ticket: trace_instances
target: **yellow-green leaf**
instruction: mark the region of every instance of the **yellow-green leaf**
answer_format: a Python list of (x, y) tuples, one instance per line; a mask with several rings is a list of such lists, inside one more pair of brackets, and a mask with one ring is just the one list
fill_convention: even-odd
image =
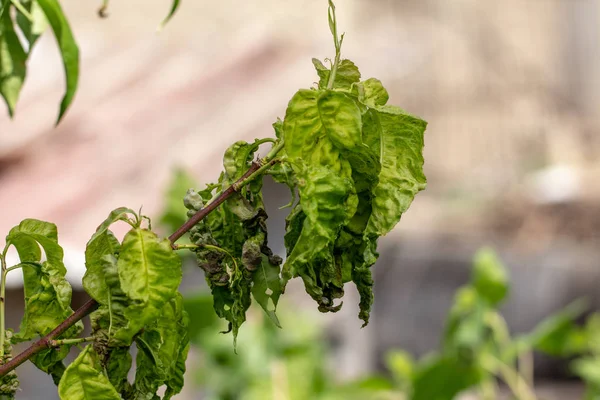
[(97, 355), (92, 346), (88, 345), (79, 355), (67, 368), (63, 375), (58, 388), (58, 393), (61, 400), (121, 400), (121, 396), (117, 392), (103, 372)]

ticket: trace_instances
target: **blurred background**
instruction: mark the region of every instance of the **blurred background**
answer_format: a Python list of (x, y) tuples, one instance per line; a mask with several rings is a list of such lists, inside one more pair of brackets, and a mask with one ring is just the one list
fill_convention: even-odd
[[(395, 231), (380, 241), (381, 258), (375, 267), (375, 307), (370, 325), (362, 330), (357, 315), (358, 295), (350, 287), (341, 313), (322, 316), (297, 281), (280, 309), (282, 315), (301, 312), (307, 320), (298, 326), (298, 317), (278, 337), (262, 324), (260, 312), (241, 331), (237, 359), (231, 350), (231, 338), (216, 335), (224, 326), (212, 321), (208, 312), (190, 363), (189, 384), (179, 399), (237, 399), (258, 369), (279, 382), (291, 377), (279, 358), (256, 344), (281, 341), (307, 347), (300, 361), (294, 361), (297, 377), (319, 368), (334, 369), (336, 380), (350, 380), (385, 371), (388, 350), (398, 348), (418, 357), (438, 347), (455, 290), (468, 281), (473, 253), (482, 245), (492, 246), (509, 267), (512, 285), (510, 297), (502, 310), (512, 332), (526, 332), (548, 315), (577, 298), (586, 296), (594, 308), (600, 307), (600, 135), (600, 0), (507, 0), (500, 2), (473, 0), (339, 0), (337, 5), (339, 28), (346, 33), (342, 54), (357, 63), (364, 78), (378, 77), (390, 92), (390, 102), (430, 122), (425, 137), (426, 191), (421, 192)], [(52, 128), (63, 89), (62, 67), (52, 35), (45, 35), (36, 48), (14, 121), (0, 112), (0, 232), (6, 232), (26, 216), (56, 222), (77, 304), (86, 300), (79, 283), (84, 272), (83, 249), (97, 226), (114, 207), (127, 206), (158, 218), (168, 203), (167, 191), (177, 168), (185, 170), (200, 186), (219, 177), (223, 151), (234, 141), (274, 135), (270, 124), (284, 115), (287, 102), (298, 88), (310, 88), (317, 79), (310, 59), (334, 56), (325, 0), (279, 1), (184, 1), (174, 19), (158, 34), (156, 28), (170, 7), (169, 1), (111, 1), (107, 20), (95, 14), (101, 3), (62, 1), (80, 46), (82, 59), (79, 91), (70, 112), (58, 128)], [(562, 363), (541, 358), (535, 361), (541, 389), (560, 399), (579, 398), (578, 384), (569, 380)], [(289, 201), (288, 190), (269, 181), (265, 187), (270, 214), (270, 244), (282, 255), (285, 211), (277, 209)], [(22, 391), (18, 399), (50, 399), (52, 380), (26, 365), (21, 368)], [(19, 277), (13, 274), (8, 297), (9, 326), (17, 327), (21, 312)], [(190, 267), (183, 290), (190, 294), (190, 301), (205, 302), (198, 293), (204, 285), (202, 275)], [(215, 394), (218, 378), (235, 388), (231, 394)], [(255, 398), (288, 399), (270, 386), (271, 397), (258, 393)], [(206, 360), (231, 368), (217, 378), (218, 368)], [(314, 371), (316, 386), (323, 375)], [(234, 385), (232, 376), (245, 377)]]

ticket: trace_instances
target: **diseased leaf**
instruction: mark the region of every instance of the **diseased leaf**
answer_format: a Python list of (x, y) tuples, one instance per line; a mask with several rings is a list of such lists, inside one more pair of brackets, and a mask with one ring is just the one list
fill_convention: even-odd
[(374, 108), (385, 105), (389, 99), (389, 95), (387, 91), (383, 86), (380, 80), (374, 78), (370, 78), (365, 81), (353, 84), (353, 92), (355, 91), (359, 101), (370, 108)]
[(15, 109), (26, 74), (26, 65), (27, 55), (21, 44), (13, 26), (13, 22), (10, 16), (10, 10), (8, 5), (4, 5), (0, 18), (0, 93), (7, 105), (10, 117), (13, 117)]
[(35, 366), (42, 371), (52, 376), (54, 384), (58, 385), (65, 370), (65, 367), (62, 361), (69, 354), (70, 346), (64, 345), (56, 349), (52, 348), (43, 350), (30, 359)]
[[(349, 90), (354, 83), (359, 83), (361, 75), (355, 64), (349, 60), (345, 59), (340, 61), (335, 77), (333, 87), (332, 89), (338, 89)], [(313, 58), (312, 61), (316, 69), (320, 79), (318, 85), (321, 90), (327, 88), (330, 75), (330, 69), (326, 68), (320, 60)]]
[(109, 229), (112, 224), (118, 221), (125, 221), (129, 220), (128, 215), (132, 214), (138, 222), (139, 218), (133, 210), (122, 207), (112, 211), (107, 218), (97, 229), (87, 244), (85, 253), (86, 265), (86, 272), (83, 278), (83, 287), (89, 295), (101, 304), (108, 305), (111, 301), (112, 296), (111, 291), (120, 291), (120, 283), (118, 280), (116, 265), (116, 259), (120, 250), (120, 244)]
[(92, 345), (88, 345), (70, 365), (66, 369), (60, 382), (58, 389), (58, 393), (61, 400), (121, 400), (121, 396), (117, 392), (103, 372), (97, 355), (93, 349)]
[(407, 210), (416, 194), (425, 188), (426, 180), (423, 170), (423, 157), (422, 152), (424, 144), (423, 136), (427, 123), (420, 119), (407, 114), (399, 108), (392, 106), (380, 106), (369, 110), (363, 116), (363, 135), (365, 142), (376, 154), (380, 154), (381, 166), (381, 171), (379, 175), (379, 182), (373, 191), (372, 210), (364, 235), (378, 237), (387, 234), (399, 221), (402, 214)]
[(254, 153), (258, 147), (257, 145), (248, 143), (244, 141), (238, 141), (233, 144), (224, 152), (223, 163), (226, 176), (226, 183), (231, 184), (237, 180), (250, 168)]
[(111, 349), (111, 350), (107, 357), (106, 368), (105, 370), (110, 382), (119, 393), (123, 393), (129, 385), (127, 380), (127, 376), (132, 364), (132, 358), (129, 351), (129, 347), (119, 347)]
[(137, 340), (138, 346), (142, 343), (144, 351), (139, 351), (136, 362), (137, 368), (134, 386), (134, 392), (138, 398), (153, 398), (160, 386), (166, 383), (167, 389), (165, 399), (169, 399), (174, 395), (180, 392), (183, 385), (183, 377), (189, 344), (188, 327), (189, 319), (183, 307), (183, 300), (180, 294), (176, 294), (162, 309), (158, 319), (147, 327)]
[(279, 320), (275, 313), (279, 298), (283, 289), (280, 274), (280, 265), (272, 263), (270, 259), (265, 255), (259, 252), (261, 259), (260, 264), (253, 275), (252, 295), (276, 326), (281, 327)]
[(129, 345), (134, 335), (142, 328), (157, 317), (165, 303), (175, 296), (181, 280), (181, 259), (173, 252), (170, 243), (167, 239), (161, 240), (152, 232), (141, 228), (134, 228), (127, 233), (121, 245), (118, 260), (107, 255), (104, 266), (104, 278), (110, 293), (109, 302), (93, 314), (92, 323), (95, 330), (105, 332), (98, 334), (110, 336), (105, 340), (115, 339), (118, 345)]
[[(319, 304), (319, 308), (322, 312), (339, 310), (340, 306), (333, 304), (334, 299), (340, 298), (343, 294), (342, 273), (338, 265), (334, 264), (333, 246), (341, 228), (346, 222), (352, 211), (348, 211), (351, 206), (349, 199), (352, 187), (350, 181), (337, 175), (327, 168), (322, 167), (306, 166), (303, 171), (298, 171), (300, 202), (303, 212), (306, 216), (303, 223), (302, 230), (283, 268), (282, 273), (284, 284), (292, 277), (299, 276), (303, 279), (307, 293)], [(291, 239), (289, 233), (286, 238), (289, 244)]]
[(124, 207), (120, 207), (113, 210), (105, 220), (99, 225), (94, 234), (89, 240), (88, 244), (93, 241), (99, 236), (103, 235), (109, 228), (112, 224), (118, 221), (128, 221), (133, 222), (128, 218), (128, 214), (134, 216), (136, 223), (139, 223), (140, 218), (135, 211), (129, 208)]
[(130, 299), (141, 302), (149, 306), (159, 309), (176, 294), (178, 288), (182, 278), (181, 261), (171, 248), (171, 243), (166, 239), (161, 240), (152, 232), (145, 229), (137, 228), (129, 231), (124, 238), (121, 246), (117, 266), (122, 289)]
[[(32, 219), (26, 219), (10, 231), (7, 239), (17, 250), (21, 262), (27, 262), (22, 268), (24, 280), (25, 303), (26, 307), (19, 333), (15, 335), (15, 339), (21, 341), (33, 339), (37, 335), (43, 336), (48, 333), (73, 312), (70, 306), (72, 290), (70, 285), (65, 278), (66, 269), (63, 263), (63, 251), (58, 242), (58, 236), (56, 226), (50, 223)], [(64, 337), (70, 337), (78, 334), (83, 326), (80, 322), (64, 334)], [(41, 256), (40, 244), (44, 250), (46, 261), (41, 262)]]
[(292, 164), (296, 158), (301, 158), (308, 164), (327, 166), (344, 177), (349, 177), (351, 173), (349, 162), (339, 158), (341, 152), (361, 150), (365, 147), (362, 142), (361, 121), (361, 113), (354, 101), (344, 93), (329, 91), (300, 90), (294, 96), (288, 106), (283, 124), (285, 139), (285, 150)]
[(59, 123), (73, 100), (77, 88), (79, 76), (79, 50), (68, 22), (65, 16), (58, 0), (37, 0), (37, 1), (53, 31), (61, 53), (65, 72), (66, 82), (66, 91), (61, 103), (57, 120), (57, 124)]

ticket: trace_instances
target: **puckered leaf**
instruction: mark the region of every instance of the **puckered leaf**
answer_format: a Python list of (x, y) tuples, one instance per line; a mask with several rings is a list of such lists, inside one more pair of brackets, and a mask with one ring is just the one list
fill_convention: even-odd
[(120, 249), (117, 267), (122, 289), (129, 298), (143, 303), (147, 306), (159, 309), (174, 296), (181, 281), (182, 275), (180, 257), (171, 249), (171, 243), (166, 239), (160, 240), (154, 232), (145, 229), (137, 228), (129, 231), (124, 238)]
[(378, 185), (373, 190), (372, 212), (365, 232), (367, 236), (382, 236), (388, 233), (399, 221), (402, 214), (407, 210), (416, 194), (425, 188), (426, 180), (423, 170), (423, 159), (424, 133), (427, 123), (419, 118), (410, 115), (395, 106), (378, 106), (367, 111), (363, 118), (363, 130), (365, 143), (376, 153), (380, 154), (381, 166)]
[(359, 151), (365, 149), (362, 140), (362, 126), (360, 110), (354, 101), (344, 93), (331, 91), (300, 90), (294, 96), (288, 106), (283, 126), (285, 139), (285, 152), (292, 162), (298, 158), (302, 158), (308, 164), (328, 166), (333, 171), (345, 177), (351, 176), (351, 169), (348, 161), (339, 156), (342, 152)]
[[(7, 240), (16, 248), (23, 266), (25, 301), (26, 308), (20, 332), (14, 337), (18, 340), (31, 340), (37, 335), (43, 336), (48, 333), (73, 312), (70, 306), (72, 293), (71, 286), (65, 278), (66, 269), (63, 263), (63, 251), (58, 242), (58, 236), (56, 226), (50, 223), (31, 219), (26, 219), (10, 231)], [(65, 333), (64, 337), (69, 337), (77, 334), (82, 328), (83, 324), (79, 323)], [(44, 250), (46, 261), (41, 262), (42, 256), (40, 245)]]
[(138, 347), (142, 350), (138, 352), (136, 363), (137, 369), (134, 387), (137, 398), (151, 398), (163, 384), (167, 386), (167, 392), (164, 399), (169, 399), (174, 395), (180, 392), (183, 385), (183, 375), (185, 371), (185, 362), (189, 345), (188, 327), (189, 319), (183, 307), (183, 298), (178, 294), (161, 309), (161, 316), (153, 323), (146, 327), (138, 339)]
[(58, 393), (61, 400), (121, 400), (121, 396), (117, 392), (103, 372), (97, 355), (93, 349), (92, 345), (88, 345), (79, 355), (67, 368), (63, 375), (58, 388)]
[[(118, 221), (124, 221), (129, 219), (128, 215), (133, 215), (136, 221), (140, 220), (135, 212), (129, 208), (121, 207), (112, 211), (107, 218), (97, 229), (90, 239), (87, 244), (85, 253), (86, 265), (86, 272), (83, 278), (83, 287), (89, 295), (101, 304), (108, 305), (111, 298), (110, 291), (111, 273), (116, 273), (116, 269), (111, 268), (110, 264), (114, 257), (117, 257), (120, 248), (120, 244), (109, 229), (112, 224)], [(113, 289), (120, 286), (118, 281), (118, 277), (112, 277)]]
[(384, 88), (379, 79), (370, 78), (363, 82), (356, 83), (352, 86), (353, 92), (358, 97), (358, 101), (369, 107), (373, 108), (385, 105), (390, 97), (386, 89)]
[(65, 370), (65, 367), (62, 361), (68, 354), (71, 346), (64, 345), (56, 349), (52, 348), (43, 350), (30, 359), (35, 366), (42, 371), (52, 376), (54, 384), (58, 385)]
[[(334, 80), (333, 89), (342, 89), (349, 90), (353, 84), (359, 82), (361, 75), (356, 65), (350, 60), (345, 59), (340, 61)], [(313, 58), (312, 61), (318, 74), (320, 79), (318, 85), (320, 89), (326, 89), (328, 84), (331, 70), (324, 66), (320, 60)]]
[(110, 350), (110, 352), (107, 356), (106, 367), (105, 371), (110, 382), (120, 394), (126, 391), (129, 384), (127, 380), (128, 373), (132, 364), (132, 358), (129, 351), (129, 347), (117, 347)]
[[(302, 277), (306, 290), (318, 303), (321, 311), (337, 311), (340, 306), (334, 306), (333, 300), (343, 295), (342, 270), (334, 263), (333, 246), (341, 228), (348, 221), (348, 215), (353, 213), (349, 199), (352, 189), (352, 184), (350, 180), (342, 178), (326, 167), (305, 166), (304, 170), (298, 171), (300, 200), (302, 211), (305, 216), (300, 234), (283, 268), (282, 274), (285, 282), (296, 275)], [(289, 232), (287, 238), (291, 241)]]
[(0, 13), (0, 93), (6, 102), (10, 116), (13, 116), (16, 105), (26, 74), (26, 65), (27, 55), (21, 44), (13, 26), (13, 22), (10, 15), (10, 4), (0, 6), (0, 10), (5, 11)]
[(53, 31), (61, 53), (65, 72), (66, 82), (66, 89), (65, 94), (61, 102), (57, 123), (61, 120), (72, 101), (77, 89), (79, 74), (79, 50), (72, 33), (71, 29), (58, 0), (37, 0), (37, 1)]

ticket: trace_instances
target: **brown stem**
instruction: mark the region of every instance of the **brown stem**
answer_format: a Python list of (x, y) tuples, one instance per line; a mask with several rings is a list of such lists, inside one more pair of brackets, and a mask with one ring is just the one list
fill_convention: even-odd
[(236, 185), (240, 183), (250, 176), (254, 172), (259, 169), (261, 165), (259, 163), (253, 162), (251, 166), (242, 177), (220, 194), (216, 199), (200, 210), (192, 217), (187, 221), (171, 235), (169, 236), (169, 240), (173, 243), (179, 239), (200, 221), (221, 204), (236, 191)]
[[(21, 353), (5, 364), (0, 365), (0, 377), (5, 375), (41, 351), (50, 347), (53, 340), (62, 334), (77, 322), (97, 309), (99, 305), (95, 300), (91, 299), (82, 306), (47, 335), (34, 343)], [(261, 167), (260, 163), (253, 162), (251, 166), (245, 174), (233, 184), (224, 191), (212, 202), (198, 212), (171, 235), (169, 239), (173, 244), (181, 237), (200, 221), (232, 195), (236, 192), (236, 188), (240, 184), (245, 183), (246, 179)]]
[(23, 363), (36, 354), (45, 349), (51, 347), (50, 342), (59, 336), (80, 320), (98, 308), (98, 304), (95, 300), (91, 299), (87, 302), (61, 323), (52, 331), (47, 335), (34, 343), (21, 353), (16, 356), (6, 363), (0, 366), (0, 377), (3, 376)]

